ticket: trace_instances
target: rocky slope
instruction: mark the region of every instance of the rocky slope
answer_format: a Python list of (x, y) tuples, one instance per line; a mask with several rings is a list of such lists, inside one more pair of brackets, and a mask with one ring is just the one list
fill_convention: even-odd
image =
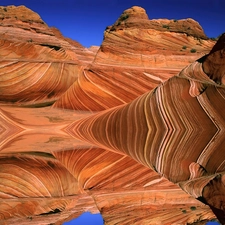
[[(139, 7), (133, 7), (125, 11), (113, 26), (106, 28), (104, 41), (96, 53), (96, 48), (88, 50), (61, 35), (57, 29), (48, 27), (37, 14), (22, 6), (18, 7), (12, 6), (0, 9), (1, 20), (0, 35), (2, 60), (0, 64), (0, 101), (5, 104), (0, 105), (0, 211), (0, 220), (4, 225), (13, 224), (59, 224), (78, 216), (83, 212), (101, 213), (106, 224), (184, 224), (202, 224), (217, 217), (224, 223), (223, 199), (224, 161), (223, 151), (224, 141), (224, 76), (224, 35), (207, 56), (201, 57), (210, 51), (214, 43), (206, 37), (198, 23), (190, 19), (181, 21), (149, 20), (145, 10)], [(195, 48), (197, 52), (191, 53), (190, 48)], [(18, 107), (18, 105), (26, 105), (31, 108)], [(53, 107), (45, 106), (54, 103)], [(37, 105), (41, 108), (32, 108)], [(89, 111), (102, 111), (94, 113)]]
[(57, 29), (48, 27), (42, 20), (39, 15), (24, 6), (10, 6), (6, 7), (0, 7), (0, 46), (1, 50), (0, 55), (0, 76), (0, 101), (6, 103), (12, 103), (20, 105), (45, 104), (51, 104), (74, 83), (80, 73), (87, 63), (93, 60), (95, 52), (85, 48), (78, 43), (62, 36), (62, 35)]
[(213, 215), (209, 208), (184, 192), (178, 186), (173, 184), (149, 168), (142, 165), (126, 155), (91, 146), (78, 140), (73, 128), (73, 123), (82, 117), (85, 118), (89, 115), (74, 112), (42, 108), (36, 109), (20, 108), (1, 106), (1, 130), (10, 131), (6, 139), (0, 138), (1, 142), (0, 171), (0, 192), (1, 198), (5, 203), (0, 205), (1, 219), (6, 224), (18, 223), (23, 224), (47, 224), (52, 223), (59, 224), (63, 221), (73, 218), (85, 211), (89, 211), (93, 213), (101, 212), (106, 224), (141, 224), (145, 223), (152, 224), (170, 224), (177, 221), (182, 224), (191, 223), (196, 221), (214, 219)]
[[(83, 73), (64, 95), (53, 105), (56, 107), (83, 110), (101, 110), (116, 106), (130, 101), (147, 91), (151, 90), (159, 84), (176, 74), (185, 66), (209, 52), (214, 43), (213, 41), (207, 39), (201, 27), (196, 21), (189, 19), (176, 21), (162, 20), (149, 20), (147, 15), (144, 9), (136, 6), (124, 11), (114, 25), (107, 28), (104, 33), (104, 40), (91, 65), (83, 71)], [(169, 30), (163, 27), (164, 24), (169, 24)]]
[(99, 113), (74, 123), (68, 128), (73, 131), (75, 136), (106, 149), (121, 153), (131, 157), (145, 166), (151, 168), (170, 181), (178, 185), (188, 193), (197, 199), (210, 206), (222, 224), (225, 223), (225, 214), (223, 206), (224, 202), (224, 175), (225, 171), (224, 162), (224, 136), (225, 118), (223, 114), (225, 107), (225, 91), (224, 72), (224, 63), (225, 35), (223, 35), (208, 55), (191, 64), (182, 70), (178, 75), (171, 78), (152, 91), (144, 94), (130, 103)]
[[(120, 63), (121, 60), (123, 65), (132, 65), (134, 61), (136, 65), (150, 67), (157, 67), (177, 68), (181, 68), (194, 61), (198, 57), (208, 52), (213, 45), (212, 41), (208, 40), (201, 27), (197, 22), (192, 19), (174, 20), (161, 19), (155, 20), (149, 20), (148, 16), (143, 8), (135, 6), (123, 12), (118, 20), (113, 25), (106, 28), (104, 35), (104, 40), (101, 46), (101, 54), (95, 58), (97, 62), (104, 60), (111, 60), (111, 63)], [(191, 49), (196, 49), (196, 54), (191, 53)], [(121, 56), (123, 59), (119, 60)]]
[[(178, 73), (180, 69), (205, 53), (212, 47), (213, 42), (207, 39), (198, 23), (189, 19), (183, 21), (169, 22), (165, 23), (174, 23), (172, 31), (161, 27), (164, 22), (159, 19), (157, 27), (154, 20), (149, 20), (145, 10), (139, 7), (133, 7), (125, 11), (113, 26), (106, 29), (104, 40), (96, 55), (96, 49), (92, 48), (88, 50), (76, 42), (64, 37), (56, 28), (49, 28), (42, 20), (39, 15), (23, 6), (9, 6), (0, 8), (1, 21), (0, 26), (1, 56), (1, 90), (0, 102), (8, 102), (19, 105), (47, 105), (55, 103), (53, 107), (83, 110), (101, 110), (128, 102), (156, 86), (170, 77)], [(116, 98), (118, 88), (124, 88), (132, 94), (121, 95)], [(123, 77), (123, 84), (115, 81), (109, 83), (112, 77)], [(103, 104), (101, 96), (105, 96), (109, 105)], [(134, 90), (134, 86), (143, 86), (139, 91)], [(190, 53), (191, 48), (196, 49), (197, 53)], [(38, 66), (42, 72), (37, 71)], [(188, 25), (191, 29), (185, 29)], [(20, 71), (16, 74), (12, 71)], [(130, 83), (130, 88), (126, 85)]]
[(130, 29), (152, 29), (160, 31), (165, 31), (165, 29), (171, 32), (181, 33), (185, 33), (186, 35), (195, 37), (196, 38), (204, 39), (208, 39), (199, 23), (191, 18), (187, 19), (177, 20), (176, 19), (172, 20), (165, 19), (149, 20), (149, 18), (147, 14), (146, 13), (145, 9), (142, 8), (137, 6), (134, 6), (124, 11), (115, 23), (114, 25), (107, 27), (110, 31), (119, 29), (125, 29), (123, 28)]

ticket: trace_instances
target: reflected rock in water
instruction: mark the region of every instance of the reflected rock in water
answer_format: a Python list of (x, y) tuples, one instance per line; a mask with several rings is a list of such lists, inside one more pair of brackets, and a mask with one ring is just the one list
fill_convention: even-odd
[[(124, 30), (119, 29), (125, 22), (106, 28), (105, 39), (94, 59), (94, 53), (65, 39), (36, 18), (33, 26), (40, 27), (34, 43), (15, 42), (16, 36), (7, 36), (6, 40), (1, 40), (0, 94), (0, 220), (5, 224), (61, 224), (79, 216), (84, 212), (101, 213), (106, 224), (181, 224), (204, 223), (217, 217), (221, 224), (225, 223), (225, 213), (224, 209), (225, 199), (224, 181), (225, 165), (225, 87), (225, 35), (223, 34), (209, 53), (195, 61), (189, 58), (192, 63), (185, 61), (175, 68), (173, 63), (181, 58), (165, 56), (164, 63), (169, 62), (173, 66), (166, 68), (156, 60), (153, 69), (147, 63), (147, 49), (137, 47), (136, 52), (127, 52), (125, 46), (109, 45), (115, 38), (114, 33), (120, 41), (136, 20), (142, 22), (139, 29), (143, 29), (142, 24), (150, 24), (147, 34), (153, 25), (139, 6), (127, 11), (131, 15)], [(142, 39), (153, 43), (155, 35), (160, 34), (170, 42), (176, 33), (169, 33), (156, 29), (149, 40), (147, 35)], [(5, 26), (2, 30), (9, 29), (14, 32), (18, 29), (24, 29), (19, 35), (22, 41), (25, 36), (27, 22), (17, 23), (16, 29)], [(213, 43), (204, 39), (203, 52), (209, 50)], [(117, 49), (131, 57), (122, 59)], [(162, 53), (162, 46), (158, 43), (157, 54)], [(49, 42), (54, 43), (51, 47), (45, 35), (49, 35)], [(136, 66), (132, 60), (140, 58)], [(8, 23), (14, 24), (9, 14)], [(133, 42), (129, 41), (136, 47), (135, 37)], [(190, 42), (194, 42), (194, 38), (190, 36)], [(8, 12), (14, 12), (13, 6)], [(24, 55), (24, 50), (30, 53)], [(139, 34), (132, 34), (137, 38)]]

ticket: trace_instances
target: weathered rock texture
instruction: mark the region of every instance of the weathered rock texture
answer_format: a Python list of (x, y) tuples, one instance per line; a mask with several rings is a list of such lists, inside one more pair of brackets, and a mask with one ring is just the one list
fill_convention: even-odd
[(49, 28), (41, 19), (38, 14), (35, 13), (23, 6), (17, 7), (13, 6), (7, 7), (0, 7), (0, 45), (1, 49), (0, 56), (0, 101), (6, 103), (12, 103), (21, 105), (44, 104), (51, 104), (59, 98), (75, 81), (87, 63), (92, 62), (95, 52), (94, 52), (83, 47), (78, 43), (62, 36), (60, 32), (54, 28)]
[[(0, 123), (0, 224), (60, 224), (78, 216), (83, 212), (101, 213), (106, 224), (138, 225), (143, 224), (155, 225), (164, 224), (202, 224), (216, 217), (224, 224), (224, 134), (225, 120), (223, 112), (225, 108), (224, 69), (224, 34), (208, 55), (201, 57), (210, 50), (214, 42), (208, 40), (199, 24), (191, 19), (179, 21), (157, 20), (149, 20), (145, 10), (139, 7), (133, 7), (125, 11), (114, 25), (105, 29), (105, 38), (96, 55), (96, 48), (86, 49), (61, 35), (57, 29), (48, 27), (37, 14), (22, 6), (18, 7), (0, 7), (1, 22), (0, 31), (1, 51), (0, 76)], [(191, 53), (189, 48), (196, 48), (198, 53)], [(30, 106), (25, 108), (17, 105)], [(31, 108), (38, 105), (43, 107)], [(93, 113), (89, 111), (102, 111)]]
[[(29, 109), (1, 106), (1, 136), (1, 154), (0, 181), (5, 185), (0, 185), (2, 202), (1, 207), (1, 220), (6, 224), (16, 223), (25, 224), (49, 224), (49, 222), (63, 221), (67, 218), (74, 218), (84, 211), (101, 212), (107, 224), (113, 224), (117, 221), (122, 224), (138, 224), (142, 223), (155, 224), (160, 223), (165, 224), (178, 221), (182, 224), (191, 223), (200, 219), (212, 219), (213, 215), (208, 208), (181, 190), (178, 186), (171, 183), (149, 168), (145, 167), (124, 154), (120, 154), (96, 147), (87, 147), (88, 143), (82, 143), (74, 137), (73, 129), (69, 129), (72, 122), (88, 115), (68, 111), (54, 110), (49, 108)], [(6, 130), (11, 131), (7, 133), (7, 138), (3, 138)], [(28, 181), (32, 179), (32, 184)], [(173, 218), (175, 213), (177, 217)]]
[[(83, 73), (78, 79), (62, 97), (55, 102), (54, 107), (93, 111), (106, 109), (125, 103), (129, 102), (147, 91), (151, 90), (161, 83), (177, 73), (184, 67), (204, 54), (209, 52), (214, 43), (210, 40), (205, 40), (206, 37), (199, 24), (195, 21), (190, 19), (178, 21), (171, 21), (165, 20), (165, 24), (173, 24), (173, 29), (167, 29), (163, 28), (164, 20), (149, 20), (145, 10), (139, 7), (134, 7), (125, 11), (114, 25), (106, 29), (104, 35), (104, 40), (91, 65), (83, 71)], [(191, 49), (195, 49), (197, 53), (190, 53)]]
[(142, 8), (137, 6), (133, 6), (133, 7), (128, 9), (124, 11), (114, 25), (108, 27), (112, 30), (118, 29), (129, 28), (134, 29), (132, 28), (138, 29), (136, 28), (143, 29), (152, 29), (160, 31), (165, 31), (165, 28), (166, 29), (172, 32), (183, 33), (198, 38), (204, 39), (208, 39), (199, 23), (196, 21), (190, 18), (189, 19), (177, 20), (176, 19), (172, 20), (165, 19), (149, 20), (148, 16), (146, 13), (145, 9)]
[(180, 186), (188, 193), (213, 208), (221, 223), (225, 224), (224, 199), (224, 190), (223, 186), (225, 169), (224, 165), (225, 159), (223, 148), (225, 141), (224, 135), (225, 119), (223, 112), (225, 108), (225, 104), (224, 73), (221, 73), (224, 63), (224, 58), (223, 54), (225, 49), (224, 34), (210, 53), (210, 54), (195, 62), (181, 71), (178, 76), (174, 76), (152, 91), (145, 94), (128, 104), (117, 107), (92, 116), (71, 124), (68, 129), (73, 131), (75, 136), (101, 147), (128, 155), (144, 165), (151, 168), (167, 179)]

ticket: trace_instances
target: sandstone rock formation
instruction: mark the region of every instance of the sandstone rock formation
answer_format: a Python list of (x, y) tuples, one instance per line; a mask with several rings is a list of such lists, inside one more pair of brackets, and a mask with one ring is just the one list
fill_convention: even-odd
[(7, 7), (0, 7), (0, 44), (1, 48), (0, 57), (0, 61), (1, 65), (0, 70), (0, 101), (6, 103), (13, 103), (19, 105), (46, 104), (51, 104), (63, 94), (75, 81), (83, 68), (88, 63), (92, 61), (95, 53), (83, 47), (78, 43), (63, 37), (57, 29), (49, 28), (41, 19), (39, 15), (28, 9), (24, 6), (14, 7), (16, 6), (9, 6)]
[(211, 207), (222, 224), (225, 224), (224, 199), (224, 153), (223, 148), (225, 140), (224, 135), (225, 119), (223, 113), (225, 106), (224, 71), (223, 73), (224, 61), (223, 53), (225, 48), (224, 35), (222, 35), (218, 42), (211, 51), (209, 55), (205, 56), (182, 70), (178, 76), (174, 76), (152, 91), (145, 94), (128, 104), (114, 108), (73, 123), (69, 128), (73, 132), (75, 136), (106, 149), (128, 155), (144, 165), (151, 168), (161, 175), (179, 186), (188, 193)]
[[(151, 90), (161, 83), (177, 73), (184, 67), (190, 63), (201, 57), (204, 53), (208, 53), (213, 46), (214, 42), (210, 40), (205, 40), (206, 36), (198, 23), (190, 19), (178, 21), (158, 20), (149, 20), (147, 15), (144, 9), (139, 7), (132, 7), (131, 9), (125, 10), (113, 26), (106, 28), (104, 35), (104, 40), (94, 59), (93, 63), (86, 68), (78, 79), (62, 97), (55, 102), (54, 107), (83, 110), (91, 110), (93, 111), (107, 109), (130, 101), (147, 91)], [(172, 30), (163, 28), (164, 23), (174, 24)], [(197, 53), (191, 53), (190, 49), (196, 49)], [(125, 93), (117, 91), (123, 89)], [(185, 30), (188, 25), (189, 29)]]
[(179, 20), (174, 19), (172, 20), (165, 19), (149, 20), (148, 16), (146, 13), (145, 9), (142, 8), (137, 6), (134, 6), (124, 11), (114, 25), (107, 27), (111, 30), (127, 28), (134, 29), (132, 28), (139, 29), (152, 29), (160, 31), (165, 31), (165, 28), (166, 29), (172, 32), (183, 33), (198, 38), (204, 39), (208, 39), (199, 23), (191, 18)]
[[(0, 224), (60, 224), (78, 216), (83, 212), (101, 213), (106, 224), (151, 224), (202, 224), (216, 217), (224, 224), (224, 128), (225, 119), (223, 113), (225, 105), (224, 72), (224, 34), (210, 52), (213, 42), (207, 39), (200, 26), (191, 19), (181, 21), (149, 20), (145, 10), (139, 7), (133, 7), (125, 11), (114, 25), (106, 29), (105, 38), (96, 55), (96, 49), (86, 49), (61, 35), (57, 29), (48, 27), (37, 14), (24, 7), (0, 7), (1, 22), (0, 31), (1, 50), (0, 87)], [(190, 53), (189, 48), (197, 48), (197, 54)], [(36, 38), (28, 43), (26, 38), (31, 36)], [(187, 29), (193, 24), (197, 29)], [(161, 26), (165, 24), (171, 29)], [(17, 107), (21, 105), (30, 107)], [(102, 111), (93, 113), (89, 111)], [(53, 106), (47, 106), (55, 102)]]

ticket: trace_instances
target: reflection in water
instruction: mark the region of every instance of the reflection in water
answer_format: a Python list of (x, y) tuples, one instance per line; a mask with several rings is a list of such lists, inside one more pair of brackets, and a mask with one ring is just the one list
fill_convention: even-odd
[[(224, 177), (225, 165), (224, 138), (225, 120), (224, 116), (225, 104), (225, 92), (224, 85), (211, 79), (203, 70), (201, 59), (184, 69), (176, 76), (163, 83), (153, 90), (128, 103), (103, 111), (94, 113), (61, 109), (45, 106), (38, 108), (1, 105), (0, 110), (0, 173), (0, 219), (5, 220), (9, 223), (37, 224), (42, 222), (51, 223), (77, 217), (84, 212), (101, 213), (106, 221), (111, 221), (120, 224), (153, 224), (160, 221), (164, 224), (181, 223), (192, 223), (199, 220), (205, 221), (216, 217), (225, 223), (223, 206), (224, 202)], [(108, 104), (106, 99), (103, 104)]]
[[(1, 186), (1, 198), (6, 200), (10, 214), (4, 211), (3, 218), (12, 221), (19, 210), (35, 222), (41, 221), (44, 214), (46, 222), (48, 218), (51, 222), (57, 219), (59, 214), (61, 219), (78, 217), (82, 212), (102, 213), (105, 219), (114, 221), (121, 216), (121, 208), (116, 206), (120, 204), (125, 213), (123, 216), (135, 211), (135, 218), (145, 221), (156, 219), (166, 214), (165, 220), (171, 221), (174, 209), (181, 213), (182, 220), (195, 219), (203, 213), (205, 220), (214, 216), (207, 207), (180, 190), (178, 186), (161, 177), (162, 175), (180, 186), (191, 195), (197, 198), (201, 196), (202, 191), (208, 181), (218, 179), (215, 173), (223, 170), (224, 160), (223, 156), (215, 160), (215, 152), (222, 147), (224, 140), (223, 132), (225, 119), (220, 114), (221, 106), (225, 105), (225, 90), (216, 86), (210, 85), (197, 98), (192, 96), (194, 86), (187, 78), (183, 78), (181, 72), (181, 77), (172, 78), (152, 92), (147, 93), (130, 103), (98, 113), (82, 112), (49, 107), (35, 108), (14, 107), (1, 105), (1, 137), (0, 141), (1, 151)], [(210, 100), (209, 96), (220, 101), (219, 107)], [(149, 215), (149, 211), (156, 204), (154, 214)], [(0, 209), (5, 211), (5, 205), (1, 205)], [(168, 208), (168, 203), (175, 206)], [(189, 73), (185, 69), (185, 75)], [(213, 142), (216, 137), (217, 142)], [(138, 210), (141, 203), (142, 207)]]
[(69, 124), (91, 113), (68, 110), (53, 109), (49, 107), (39, 108), (24, 108), (5, 106), (1, 106), (0, 116), (1, 124), (1, 133), (0, 145), (1, 153), (8, 153), (25, 152), (29, 153), (34, 152), (40, 152), (51, 153), (52, 150), (57, 151), (61, 150), (65, 150), (73, 148), (78, 148), (87, 144), (73, 137), (69, 133), (64, 130)]

